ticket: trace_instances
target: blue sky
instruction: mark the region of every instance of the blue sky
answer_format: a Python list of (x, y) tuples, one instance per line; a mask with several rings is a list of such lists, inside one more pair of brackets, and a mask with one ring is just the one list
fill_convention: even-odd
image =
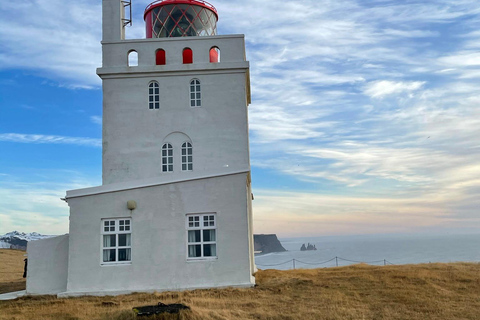
[[(212, 0), (219, 13), (218, 34), (242, 33), (246, 35), (247, 57), (251, 66), (252, 100), (249, 110), (252, 171), (256, 233), (276, 233), (281, 236), (440, 232), (445, 233), (478, 233), (480, 229), (480, 30), (480, 3), (472, 0), (441, 1), (339, 0), (332, 1)], [(25, 0), (20, 2), (0, 1), (0, 200), (0, 234), (14, 230), (57, 234), (68, 233), (68, 205), (60, 200), (67, 190), (101, 184), (101, 82), (94, 72), (101, 64), (101, 0)], [(144, 38), (143, 10), (150, 1), (133, 0), (134, 23), (127, 30), (127, 38)]]

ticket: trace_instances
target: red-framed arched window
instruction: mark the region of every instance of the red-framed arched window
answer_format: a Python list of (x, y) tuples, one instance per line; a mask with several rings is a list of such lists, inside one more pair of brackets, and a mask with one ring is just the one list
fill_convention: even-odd
[(192, 64), (193, 62), (193, 53), (192, 49), (188, 48), (185, 48), (183, 51), (183, 64)]
[(156, 65), (165, 65), (166, 63), (166, 54), (164, 50), (162, 49), (158, 49), (156, 52)]

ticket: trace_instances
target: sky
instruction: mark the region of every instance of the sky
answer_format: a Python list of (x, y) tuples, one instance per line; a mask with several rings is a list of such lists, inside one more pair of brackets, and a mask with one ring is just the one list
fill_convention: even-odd
[[(270, 0), (211, 0), (219, 13), (218, 34), (245, 34), (247, 58), (250, 62), (252, 103), (249, 107), (250, 142), (255, 233), (275, 233), (280, 237), (412, 233), (480, 233), (480, 3), (476, 0), (298, 0), (282, 2)], [(102, 101), (101, 82), (94, 70), (101, 65), (101, 0), (23, 0), (0, 2), (0, 234), (15, 230), (48, 234), (68, 233), (68, 205), (61, 200), (67, 190), (101, 185), (101, 139)], [(145, 38), (143, 12), (149, 1), (133, 0), (133, 25), (127, 28), (127, 38)]]

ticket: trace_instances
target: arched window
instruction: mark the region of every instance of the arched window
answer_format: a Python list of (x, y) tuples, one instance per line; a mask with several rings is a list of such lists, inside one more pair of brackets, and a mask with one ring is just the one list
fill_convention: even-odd
[(193, 107), (200, 107), (201, 105), (201, 94), (200, 81), (197, 79), (192, 79), (190, 82), (190, 106)]
[(210, 59), (210, 63), (216, 63), (220, 62), (220, 49), (217, 47), (215, 46), (211, 48), (209, 52)]
[(192, 49), (188, 48), (185, 48), (183, 51), (182, 56), (183, 54), (183, 64), (192, 64), (193, 62), (193, 53)]
[(130, 50), (128, 54), (128, 65), (129, 67), (138, 66), (138, 53), (134, 50)]
[(159, 103), (159, 86), (158, 82), (154, 81), (151, 81), (149, 85), (149, 109), (159, 109), (160, 104)]
[(190, 142), (186, 142), (182, 144), (182, 150), (181, 148), (182, 156), (182, 171), (192, 171), (193, 169), (193, 164), (192, 145)]
[(171, 144), (169, 143), (165, 143), (162, 147), (162, 172), (173, 172), (173, 148)]
[(166, 55), (164, 50), (162, 49), (158, 49), (156, 52), (156, 65), (165, 65), (166, 63)]

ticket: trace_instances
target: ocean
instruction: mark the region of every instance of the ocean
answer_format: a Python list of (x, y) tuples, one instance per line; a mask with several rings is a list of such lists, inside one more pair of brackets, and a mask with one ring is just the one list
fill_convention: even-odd
[[(256, 254), (255, 261), (259, 269), (273, 269), (286, 270), (296, 268), (316, 268), (342, 266), (363, 262), (374, 265), (403, 264), (413, 264), (435, 262), (456, 262), (460, 261), (471, 262), (480, 262), (480, 234), (466, 234), (462, 235), (456, 234), (435, 235), (425, 234), (397, 234), (393, 235), (330, 236), (302, 238), (279, 238), (280, 242), (287, 251), (278, 253)], [(317, 251), (300, 251), (301, 245), (310, 243), (316, 245)]]

